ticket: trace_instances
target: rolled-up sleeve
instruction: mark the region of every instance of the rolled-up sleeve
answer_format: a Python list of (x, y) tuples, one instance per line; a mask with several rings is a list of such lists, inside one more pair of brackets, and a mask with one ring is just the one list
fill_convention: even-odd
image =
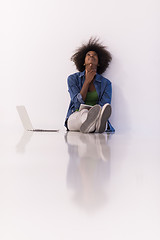
[(82, 98), (82, 94), (81, 96), (80, 91), (81, 90), (79, 86), (78, 85), (76, 78), (72, 75), (70, 76), (69, 76), (67, 80), (68, 86), (68, 91), (70, 95), (71, 100), (74, 105), (75, 109), (79, 109), (81, 103), (85, 104), (84, 103), (84, 102)]

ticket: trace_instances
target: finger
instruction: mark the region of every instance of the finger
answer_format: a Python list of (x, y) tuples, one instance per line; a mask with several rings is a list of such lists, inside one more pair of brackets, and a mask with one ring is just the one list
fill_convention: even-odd
[(95, 65), (92, 65), (88, 67), (90, 68), (88, 69), (92, 70), (96, 70), (96, 69)]
[(92, 64), (89, 64), (88, 69), (90, 72), (92, 69)]
[(94, 74), (96, 74), (96, 69), (92, 69), (89, 73)]

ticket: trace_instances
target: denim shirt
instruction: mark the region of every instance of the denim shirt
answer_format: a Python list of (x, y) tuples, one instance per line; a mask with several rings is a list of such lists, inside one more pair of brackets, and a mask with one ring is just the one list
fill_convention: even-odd
[[(69, 106), (67, 114), (65, 121), (65, 127), (67, 127), (67, 120), (72, 113), (76, 111), (76, 109), (79, 109), (80, 105), (81, 104), (85, 104), (80, 93), (82, 87), (85, 80), (85, 71), (81, 72), (78, 72), (73, 74), (69, 76), (67, 80), (68, 86), (68, 91), (70, 95), (71, 100)], [(103, 75), (96, 74), (94, 81), (94, 85), (96, 89), (98, 96), (98, 100), (97, 104), (98, 104), (102, 107), (103, 105), (107, 103), (111, 104), (112, 90), (112, 85), (110, 81), (102, 76)], [(106, 132), (114, 132), (115, 130), (112, 126), (109, 120), (108, 122), (108, 126), (106, 130)]]

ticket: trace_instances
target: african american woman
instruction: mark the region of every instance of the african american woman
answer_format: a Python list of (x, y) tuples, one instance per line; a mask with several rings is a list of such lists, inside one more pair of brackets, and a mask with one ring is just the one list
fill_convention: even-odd
[(111, 114), (111, 103), (112, 89), (111, 82), (106, 78), (100, 75), (105, 72), (109, 65), (112, 59), (111, 55), (106, 48), (106, 47), (99, 43), (99, 40), (91, 38), (87, 44), (83, 44), (80, 48), (78, 48), (74, 54), (71, 59), (75, 64), (79, 72), (73, 74), (68, 77), (68, 90), (71, 98), (69, 107), (65, 121), (65, 126), (68, 131), (79, 131), (83, 133), (96, 133), (111, 132), (111, 133), (115, 131), (111, 124), (109, 120), (108, 120)]

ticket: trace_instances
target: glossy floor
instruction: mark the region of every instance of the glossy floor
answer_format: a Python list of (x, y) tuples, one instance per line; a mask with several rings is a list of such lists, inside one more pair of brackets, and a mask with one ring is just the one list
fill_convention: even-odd
[(0, 139), (1, 143), (0, 160), (0, 240), (31, 240), (35, 239), (74, 240), (95, 240), (121, 240), (145, 239), (159, 240), (160, 238), (160, 163), (160, 152), (159, 137), (149, 137), (115, 134), (111, 135), (103, 134), (84, 134), (76, 132), (66, 132), (62, 130), (58, 133), (39, 133), (23, 132), (22, 137), (20, 132), (7, 131), (2, 131)]

